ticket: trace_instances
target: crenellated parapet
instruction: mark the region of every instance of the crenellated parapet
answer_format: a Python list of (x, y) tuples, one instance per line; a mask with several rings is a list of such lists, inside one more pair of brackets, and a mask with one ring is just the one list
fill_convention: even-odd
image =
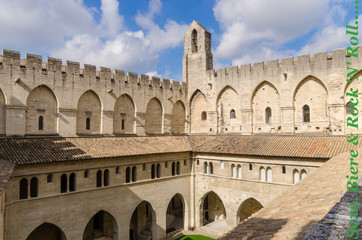
[[(54, 93), (58, 119), (54, 123), (59, 122), (58, 129), (58, 134), (67, 136), (73, 135), (79, 132), (75, 126), (79, 115), (85, 114), (82, 121), (95, 116), (101, 116), (95, 123), (101, 126), (92, 129), (92, 133), (101, 134), (113, 134), (115, 130), (111, 127), (118, 124), (122, 127), (116, 132), (123, 133), (122, 128), (126, 129), (123, 125), (124, 117), (127, 110), (116, 106), (117, 101), (122, 105), (119, 98), (126, 96), (130, 99), (129, 104), (133, 111), (134, 116), (128, 116), (127, 121), (133, 122), (134, 127), (128, 128), (127, 133), (144, 135), (147, 122), (147, 111), (156, 111), (158, 107), (163, 116), (160, 123), (149, 123), (158, 125), (162, 127), (153, 133), (158, 134), (164, 134), (171, 133), (171, 129), (180, 129), (179, 127), (171, 128), (173, 106), (179, 101), (184, 107), (186, 103), (186, 84), (173, 80), (129, 72), (116, 69), (112, 71), (110, 68), (100, 67), (98, 71), (96, 66), (87, 64), (81, 67), (79, 62), (67, 61), (64, 66), (61, 59), (48, 57), (44, 63), (41, 55), (27, 54), (25, 59), (21, 59), (19, 52), (4, 49), (0, 61), (0, 88), (4, 96), (4, 106), (7, 110), (5, 131), (0, 129), (1, 134), (12, 135), (23, 135), (28, 133), (27, 128), (32, 128), (34, 124), (27, 124), (29, 105), (29, 97), (33, 90), (40, 86), (44, 86)], [(85, 99), (83, 104), (93, 105), (99, 103), (101, 114), (95, 114), (90, 105), (84, 108), (84, 113), (79, 113), (80, 98), (86, 93), (91, 91), (97, 100)], [(45, 110), (43, 106), (34, 106), (32, 112), (40, 114)], [(24, 118), (22, 123), (11, 120), (17, 115)], [(149, 107), (150, 100), (154, 100), (158, 103)], [(114, 117), (118, 119), (116, 123), (112, 123)], [(180, 122), (185, 123), (185, 115)], [(87, 132), (85, 126), (81, 134)], [(41, 101), (35, 97), (33, 101)], [(117, 114), (123, 114), (121, 119)], [(115, 113), (117, 109), (122, 113)]]

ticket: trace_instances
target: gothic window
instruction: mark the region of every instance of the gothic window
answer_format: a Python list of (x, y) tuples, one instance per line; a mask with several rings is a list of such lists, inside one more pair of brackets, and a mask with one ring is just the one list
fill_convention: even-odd
[(33, 198), (38, 196), (38, 179), (35, 177), (33, 177), (30, 182), (30, 197)]
[(157, 164), (157, 178), (160, 178), (161, 176), (161, 165), (159, 164)]
[(201, 120), (207, 120), (207, 115), (205, 111), (204, 110), (201, 114)]
[(234, 164), (232, 164), (231, 167), (231, 173), (233, 178), (237, 177), (236, 176), (236, 168)]
[(44, 120), (43, 116), (39, 116), (38, 123), (38, 129), (40, 130), (44, 130)]
[(266, 181), (271, 182), (272, 182), (272, 170), (269, 166), (269, 168), (267, 168), (266, 173)]
[(236, 118), (236, 114), (234, 109), (233, 108), (230, 112), (230, 118)]
[(260, 167), (260, 180), (262, 181), (266, 181), (265, 167), (264, 169), (264, 167)]
[(75, 187), (76, 183), (76, 175), (73, 173), (71, 173), (69, 177), (69, 191), (71, 192), (76, 190), (76, 185)]
[(172, 176), (174, 176), (176, 171), (175, 161), (174, 163), (173, 161), (172, 166)]
[(213, 174), (213, 163), (210, 162), (209, 165), (209, 174)]
[(109, 186), (110, 183), (109, 182), (110, 178), (109, 171), (107, 168), (104, 172), (104, 177), (103, 175), (104, 181), (104, 186)]
[(242, 176), (242, 170), (241, 165), (237, 165), (237, 178), (240, 178), (241, 180)]
[(84, 178), (88, 178), (89, 176), (89, 172), (90, 171), (86, 170), (84, 172)]
[(48, 174), (47, 179), (47, 183), (51, 183), (53, 179), (53, 175), (52, 174)]
[(137, 178), (137, 171), (136, 166), (133, 166), (132, 169), (132, 182), (136, 182)]
[(305, 178), (307, 175), (306, 171), (304, 170), (305, 169), (301, 170), (301, 180)]
[(192, 52), (196, 52), (198, 51), (197, 42), (197, 32), (195, 28), (192, 32), (192, 37), (191, 41), (192, 47)]
[(204, 174), (207, 174), (208, 172), (208, 166), (207, 162), (204, 162)]
[(177, 175), (180, 175), (180, 163), (178, 160), (176, 170)]
[(268, 123), (272, 123), (272, 111), (270, 107), (267, 107), (265, 111), (265, 123), (270, 124)]
[(23, 178), (20, 182), (20, 195), (19, 193), (20, 199), (27, 199), (28, 195), (28, 180), (25, 178)]
[(294, 184), (298, 183), (300, 179), (300, 175), (298, 170), (296, 169), (294, 169), (293, 172), (293, 182)]
[(67, 176), (66, 174), (62, 174), (61, 179), (61, 193), (66, 193), (67, 191)]
[(308, 105), (304, 105), (303, 108), (303, 122), (310, 122), (310, 109)]
[(96, 187), (98, 188), (102, 186), (102, 171), (100, 170), (98, 170), (96, 176)]
[(87, 117), (86, 120), (86, 130), (90, 130), (90, 123), (91, 125), (90, 117)]
[(126, 170), (126, 183), (129, 183), (130, 181), (130, 167), (127, 167)]
[(154, 179), (155, 177), (155, 166), (156, 165), (152, 164), (151, 169), (151, 179)]
[(252, 164), (250, 162), (249, 167), (250, 172), (252, 169)]

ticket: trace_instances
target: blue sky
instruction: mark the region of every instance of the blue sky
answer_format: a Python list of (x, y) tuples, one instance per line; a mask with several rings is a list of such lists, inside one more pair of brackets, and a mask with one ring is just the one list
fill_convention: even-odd
[(66, 60), (78, 61), (82, 64), (86, 63), (127, 71), (158, 76), (182, 81), (183, 37), (192, 21), (196, 20), (212, 33), (212, 45), (215, 69), (291, 56), (341, 48), (347, 46), (348, 40), (345, 34), (345, 25), (354, 20), (354, 1), (340, 0), (217, 0), (140, 0), (134, 1), (112, 0), (0, 0), (0, 49), (8, 49), (20, 51), (23, 57), (28, 53), (43, 55), (43, 62), (49, 56), (63, 59), (63, 65)]

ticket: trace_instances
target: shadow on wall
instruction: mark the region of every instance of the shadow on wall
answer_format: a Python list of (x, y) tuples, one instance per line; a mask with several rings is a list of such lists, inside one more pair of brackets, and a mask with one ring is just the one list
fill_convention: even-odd
[[(362, 199), (362, 175), (359, 175), (358, 186), (359, 192), (351, 191), (346, 192), (338, 203), (336, 203), (330, 211), (326, 215), (308, 234), (304, 236), (300, 236), (300, 239), (306, 240), (315, 239), (324, 239), (328, 240), (339, 239), (346, 239), (348, 235), (347, 234), (347, 230), (350, 235), (356, 237), (356, 233), (352, 231), (351, 225), (350, 221), (354, 220), (353, 224), (358, 223), (354, 217), (350, 218), (352, 209), (350, 205), (352, 202), (356, 204), (356, 198)], [(359, 201), (358, 207), (358, 215), (361, 215), (362, 205)], [(359, 226), (356, 229), (358, 229), (358, 236), (362, 236), (362, 228)], [(315, 223), (313, 225), (309, 223), (309, 226), (313, 227)], [(361, 220), (359, 220), (359, 224), (361, 224)], [(354, 213), (357, 213), (355, 210)]]

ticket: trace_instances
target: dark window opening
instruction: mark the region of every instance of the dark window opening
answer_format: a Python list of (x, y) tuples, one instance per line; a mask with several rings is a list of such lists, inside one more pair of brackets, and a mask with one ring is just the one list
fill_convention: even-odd
[(122, 125), (121, 123), (122, 127), (121, 125), (123, 131), (125, 128), (125, 121), (126, 120), (122, 119)]
[(38, 179), (35, 177), (33, 177), (30, 182), (30, 196), (31, 198), (38, 197)]
[(160, 178), (161, 176), (161, 165), (159, 164), (157, 164), (157, 178)]
[(285, 174), (286, 172), (286, 167), (284, 165), (282, 168), (282, 173)]
[(195, 28), (192, 32), (192, 37), (191, 41), (192, 47), (192, 52), (196, 52), (198, 51), (197, 40), (197, 32)]
[(129, 183), (130, 181), (130, 167), (127, 167), (126, 170), (126, 183)]
[(201, 114), (201, 120), (207, 120), (207, 115), (205, 111), (204, 110)]
[(154, 179), (155, 177), (155, 166), (156, 165), (152, 164), (151, 169), (151, 179)]
[(94, 216), (93, 221), (93, 228), (94, 230), (98, 230), (103, 231), (103, 212), (101, 212), (103, 211), (99, 212)]
[(96, 187), (98, 188), (102, 186), (102, 171), (100, 170), (98, 170), (96, 176)]
[(116, 167), (115, 173), (118, 174), (119, 174), (119, 167)]
[(230, 118), (236, 118), (236, 114), (234, 109), (233, 108), (230, 112)]
[(61, 177), (61, 193), (66, 193), (67, 191), (67, 175), (65, 174), (64, 173)]
[(310, 122), (310, 109), (308, 105), (304, 105), (303, 108), (303, 122)]
[(52, 174), (48, 174), (47, 179), (47, 183), (51, 183), (53, 180), (53, 175)]
[(135, 166), (133, 167), (132, 168), (132, 182), (136, 182), (137, 178), (137, 170)]
[(176, 171), (177, 175), (180, 175), (180, 162), (177, 162), (177, 166)]
[(265, 121), (267, 124), (272, 123), (272, 111), (270, 107), (267, 107), (265, 111)]
[(172, 165), (172, 176), (174, 176), (176, 171), (175, 170), (175, 162), (173, 162)]
[(69, 191), (71, 192), (76, 190), (76, 185), (75, 187), (76, 183), (76, 175), (73, 173), (71, 173), (69, 177)]
[(252, 164), (250, 162), (249, 166), (249, 170), (252, 170)]
[(90, 121), (90, 117), (87, 117), (86, 120), (86, 130), (90, 130), (90, 126), (91, 122)]
[(213, 163), (210, 162), (209, 165), (209, 173), (212, 174), (213, 174)]
[(28, 180), (24, 178), (20, 181), (20, 199), (27, 199), (28, 195)]
[(84, 172), (84, 178), (88, 178), (89, 176), (89, 172), (90, 171), (86, 170)]
[(39, 116), (38, 124), (38, 128), (39, 130), (43, 130), (44, 128), (44, 120), (43, 116)]
[(110, 182), (108, 181), (110, 180), (109, 171), (107, 168), (104, 172), (104, 186), (109, 186)]

